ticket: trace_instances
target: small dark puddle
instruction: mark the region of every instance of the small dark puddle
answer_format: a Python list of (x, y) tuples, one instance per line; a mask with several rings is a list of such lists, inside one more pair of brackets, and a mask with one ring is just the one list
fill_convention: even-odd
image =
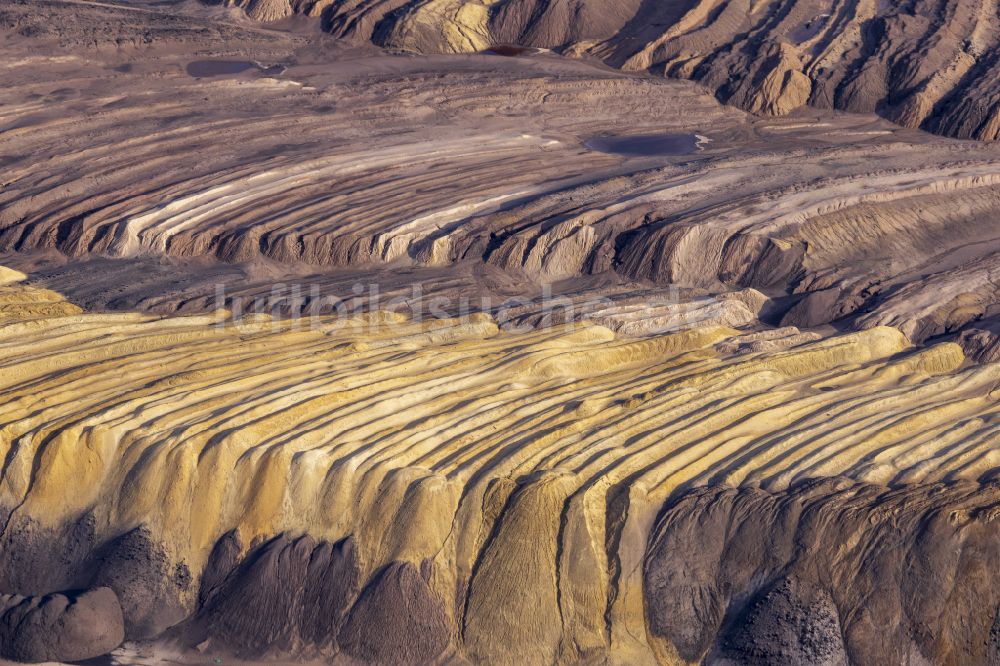
[(250, 61), (204, 60), (190, 62), (186, 67), (187, 75), (194, 77), (208, 77), (234, 75), (250, 70), (257, 70), (267, 74), (279, 74), (285, 69), (279, 65), (265, 69)]
[(698, 148), (699, 140), (697, 134), (659, 134), (657, 135), (608, 136), (597, 137), (587, 140), (584, 145), (589, 149), (600, 152), (630, 156), (684, 155), (695, 152)]
[(530, 48), (513, 45), (495, 45), (484, 51), (481, 53), (488, 55), (495, 55), (507, 57), (513, 57), (532, 53), (536, 50)]

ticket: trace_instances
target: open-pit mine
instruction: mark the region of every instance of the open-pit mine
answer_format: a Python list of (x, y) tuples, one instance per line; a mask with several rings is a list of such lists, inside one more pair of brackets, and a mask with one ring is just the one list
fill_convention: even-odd
[(995, 0), (422, 0), (0, 0), (0, 661), (105, 664), (263, 664), (861, 666), (1000, 666), (1000, 143), (1000, 10)]

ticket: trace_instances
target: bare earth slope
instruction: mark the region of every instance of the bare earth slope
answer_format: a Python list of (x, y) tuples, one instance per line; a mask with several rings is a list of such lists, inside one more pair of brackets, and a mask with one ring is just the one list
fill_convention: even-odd
[[(437, 282), (487, 270), (512, 275), (501, 295), (535, 295), (542, 283), (599, 275), (649, 287), (677, 286), (713, 295), (750, 287), (782, 299), (773, 323), (812, 327), (836, 321), (855, 328), (893, 324), (917, 341), (960, 330), (995, 314), (997, 250), (997, 147), (981, 143), (938, 140), (864, 117), (803, 115), (781, 120), (757, 120), (720, 105), (695, 87), (549, 56), (393, 57), (344, 52), (269, 32), (263, 42), (241, 40), (221, 52), (207, 39), (202, 56), (176, 52), (170, 43), (139, 56), (123, 50), (41, 59), (28, 43), (10, 43), (0, 148), (6, 166), (0, 200), (0, 252), (52, 249), (81, 260), (96, 254), (139, 261), (219, 259), (233, 265), (269, 261), (256, 290), (241, 282), (247, 270), (205, 267), (163, 285), (150, 270), (116, 282), (100, 301), (167, 310), (200, 304), (211, 309), (219, 280), (255, 297), (279, 282), (326, 286), (348, 282), (343, 270), (411, 267), (414, 281)], [(615, 136), (656, 143), (658, 137), (678, 137), (677, 146), (615, 153)], [(235, 74), (197, 77), (188, 73), (206, 57), (246, 67)], [(70, 296), (94, 283), (89, 279), (55, 283)], [(967, 345), (989, 345), (994, 335), (986, 328)]]
[[(464, 657), (478, 663), (566, 663), (605, 658), (631, 663), (680, 663), (718, 652), (744, 663), (897, 663), (914, 651), (942, 664), (984, 663), (997, 655), (993, 569), (997, 562), (997, 387), (1000, 365), (962, 367), (963, 353), (952, 342), (917, 350), (895, 329), (883, 328), (802, 344), (786, 351), (732, 355), (727, 344), (739, 332), (715, 326), (630, 340), (594, 324), (571, 324), (528, 333), (502, 333), (487, 315), (417, 324), (385, 313), (353, 318), (320, 317), (304, 329), (300, 320), (228, 319), (223, 315), (163, 318), (133, 313), (83, 315), (52, 292), (14, 284), (0, 290), (5, 312), (0, 332), (4, 469), (0, 487), (4, 524), (0, 586), (36, 596), (62, 589), (112, 589), (115, 602), (61, 658), (80, 658), (94, 643), (110, 651), (120, 637), (90, 635), (124, 616), (125, 635), (245, 658), (331, 657), (339, 653), (377, 663), (423, 663)], [(3, 642), (7, 656), (52, 657), (50, 651), (19, 653)]]
[[(996, 65), (1000, 50), (997, 4), (992, 0), (917, 0), (906, 2), (876, 2), (872, 0), (780, 0), (752, 1), (688, 0), (664, 3), (651, 0), (396, 0), (320, 2), (303, 3), (310, 15), (321, 16), (334, 34), (372, 40), (381, 45), (423, 52), (465, 52), (482, 50), (498, 43), (559, 49), (596, 56), (617, 67), (700, 81), (722, 100), (756, 113), (784, 114), (805, 104), (854, 112), (876, 112), (907, 127), (920, 127), (951, 136), (992, 140), (1000, 137), (1000, 82)], [(263, 0), (246, 4), (251, 15), (259, 14)], [(282, 0), (289, 14), (293, 6)]]

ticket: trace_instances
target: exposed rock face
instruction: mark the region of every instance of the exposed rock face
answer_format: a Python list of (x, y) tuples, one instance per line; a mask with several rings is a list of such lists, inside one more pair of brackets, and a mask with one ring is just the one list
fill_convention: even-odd
[(38, 597), (25, 597), (17, 595), (0, 594), (0, 658), (26, 662), (63, 661), (78, 661), (103, 655), (118, 646), (124, 638), (123, 614), (117, 598), (111, 589), (104, 587), (81, 592), (54, 593)]
[(358, 593), (360, 573), (353, 542), (349, 539), (337, 544), (319, 543), (306, 536), (294, 540), (280, 536), (252, 551), (240, 561), (244, 549), (233, 533), (222, 538), (215, 546), (202, 577), (197, 611), (189, 620), (168, 634), (187, 646), (227, 653), (244, 658), (278, 658), (292, 656), (313, 656), (334, 653), (339, 631)]
[(764, 331), (749, 333), (732, 338), (717, 345), (719, 351), (726, 354), (742, 354), (779, 351), (817, 340), (822, 339), (820, 334), (812, 332), (803, 332), (794, 327), (784, 327)]
[(413, 564), (396, 562), (387, 566), (370, 582), (350, 613), (338, 636), (338, 641), (344, 652), (366, 663), (415, 665), (433, 663), (449, 647), (453, 630), (449, 625), (442, 603)]
[(995, 392), (1000, 365), (965, 365), (961, 348), (951, 342), (917, 350), (896, 329), (880, 328), (817, 340), (792, 330), (757, 338), (721, 326), (621, 339), (606, 327), (579, 322), (520, 333), (501, 332), (489, 317), (418, 322), (387, 313), (319, 318), (308, 327), (259, 315), (229, 321), (224, 314), (182, 317), (36, 310), (37, 289), (15, 283), (4, 288), (4, 318), (0, 323), (3, 459), (0, 505), (8, 508), (3, 537), (4, 588), (42, 594), (73, 586), (105, 585), (124, 619), (120, 635), (162, 639), (184, 648), (241, 659), (331, 658), (340, 655), (372, 663), (425, 663), (462, 657), (481, 663), (568, 663), (614, 657), (632, 662), (711, 659), (740, 663), (897, 663), (918, 652), (934, 664), (980, 663), (986, 657), (998, 602), (988, 582), (1000, 554), (996, 520)]
[[(191, 16), (168, 3), (145, 2), (141, 0), (101, 2), (86, 2), (59, 0), (5, 0), (0, 5), (0, 31), (45, 42), (53, 42), (62, 47), (113, 49), (145, 49), (156, 47), (188, 48), (210, 46), (226, 48), (241, 41), (252, 41), (258, 44), (270, 44), (285, 48), (297, 41), (292, 37), (260, 30), (251, 25), (236, 25), (231, 22), (209, 21)], [(255, 0), (264, 4), (273, 0)]]
[(126, 636), (131, 639), (151, 638), (185, 618), (186, 612), (180, 601), (187, 595), (193, 585), (192, 574), (184, 562), (171, 565), (169, 557), (147, 529), (136, 528), (111, 541), (96, 553), (94, 559), (95, 572), (90, 585), (105, 586), (115, 591), (124, 611)]
[[(748, 117), (690, 83), (618, 72), (597, 63), (512, 47), (469, 56), (390, 55), (309, 32), (292, 14), (316, 15), (330, 31), (413, 51), (479, 51), (502, 40), (597, 55), (618, 66), (697, 79), (744, 108), (775, 115), (807, 103), (904, 113), (911, 125), (946, 116), (951, 70), (921, 73), (945, 44), (968, 30), (992, 41), (981, 6), (961, 3), (698, 2), (253, 0), (225, 5), (0, 1), (0, 251), (0, 413), (0, 657), (76, 660), (116, 649), (119, 663), (142, 662), (131, 651), (179, 651), (178, 660), (406, 664), (653, 664), (956, 665), (1000, 663), (998, 385), (997, 268), (1000, 148), (903, 130), (875, 117), (801, 111), (786, 119)], [(978, 64), (962, 81), (977, 86)]]
[[(991, 140), (1000, 137), (1000, 106), (995, 62), (998, 56), (995, 7), (981, 0), (935, 1), (911, 3), (822, 0), (720, 2), (716, 0), (668, 3), (592, 0), (437, 0), (426, 2), (348, 0), (328, 7), (327, 22), (333, 34), (375, 41), (379, 45), (424, 52), (474, 52), (495, 44), (516, 44), (590, 54), (630, 71), (645, 70), (702, 82), (722, 100), (756, 113), (785, 114), (806, 104), (855, 112), (878, 112), (897, 123), (955, 136)], [(245, 4), (250, 15), (270, 20), (293, 12), (288, 0), (251, 0)], [(315, 3), (301, 2), (301, 11), (316, 15)]]
[[(78, 269), (41, 267), (30, 257), (11, 261), (37, 281), (64, 290), (73, 300), (102, 307), (201, 312), (216, 308), (216, 285), (226, 286), (224, 305), (291, 310), (296, 302), (329, 311), (324, 298), (346, 299), (359, 281), (374, 281), (407, 300), (417, 281), (451, 302), (494, 297), (491, 313), (508, 297), (536, 299), (545, 284), (592, 280), (593, 289), (559, 287), (575, 303), (601, 303), (583, 317), (633, 336), (670, 329), (680, 322), (757, 327), (759, 321), (807, 329), (833, 323), (842, 328), (897, 327), (914, 341), (959, 333), (992, 314), (997, 295), (998, 149), (992, 145), (961, 143), (903, 131), (864, 116), (756, 121), (679, 82), (626, 76), (589, 64), (545, 56), (502, 58), (494, 56), (325, 60), (318, 46), (255, 62), (290, 65), (281, 76), (257, 66), (233, 76), (194, 78), (184, 72), (189, 60), (159, 54), (154, 77), (140, 69), (118, 72), (117, 55), (101, 66), (54, 59), (38, 65), (30, 48), (13, 41), (3, 100), (20, 118), (1, 138), (8, 182), (0, 194), (0, 250), (13, 253), (54, 251), (79, 260)], [(680, 154), (618, 154), (591, 148), (594, 137), (663, 135), (696, 137), (700, 149)], [(727, 297), (747, 288), (774, 297), (767, 308)], [(273, 53), (273, 39), (260, 38), (240, 52)], [(68, 75), (81, 82), (78, 89), (52, 94)], [(527, 324), (542, 321), (528, 306), (517, 315)], [(685, 295), (674, 303), (661, 299), (665, 286)], [(279, 285), (298, 285), (299, 293), (275, 293)], [(229, 25), (200, 19), (219, 32)]]
[(724, 664), (850, 664), (921, 663), (946, 664), (994, 663), (1000, 654), (994, 622), (1000, 597), (991, 582), (1000, 553), (996, 520), (997, 485), (989, 484), (916, 485), (894, 490), (827, 479), (775, 494), (753, 489), (712, 488), (691, 492), (670, 503), (655, 531), (646, 565), (646, 589), (651, 630), (675, 648), (682, 659)]
[(748, 604), (742, 614), (730, 620), (732, 625), (724, 634), (717, 649), (720, 656), (707, 661), (722, 664), (792, 664), (804, 666), (846, 666), (850, 663), (845, 648), (837, 609), (828, 593), (813, 589), (795, 579), (783, 578)]
[(252, 19), (265, 22), (274, 21), (287, 17), (294, 13), (290, 0), (249, 0), (244, 5), (247, 15)]
[(958, 341), (969, 358), (979, 362), (994, 362), (1000, 360), (1000, 322), (992, 319), (969, 328), (962, 333)]

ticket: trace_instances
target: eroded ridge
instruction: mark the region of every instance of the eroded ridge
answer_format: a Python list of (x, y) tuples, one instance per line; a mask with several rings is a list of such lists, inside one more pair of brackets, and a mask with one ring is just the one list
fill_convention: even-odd
[(324, 23), (335, 35), (373, 41), (379, 45), (422, 52), (476, 52), (498, 45), (514, 44), (596, 56), (622, 69), (697, 80), (709, 87), (720, 99), (756, 113), (785, 114), (806, 104), (855, 112), (878, 112), (897, 123), (959, 137), (995, 140), (1000, 134), (996, 62), (998, 54), (997, 7), (995, 0), (961, 0), (909, 3), (854, 0), (739, 1), (703, 0), (682, 3), (588, 0), (475, 0), (306, 2), (283, 0), (235, 0), (231, 4), (247, 7), (250, 15), (268, 21), (297, 11), (326, 18)]
[[(649, 541), (664, 504), (708, 488), (736, 486), (763, 498), (793, 496), (809, 478), (838, 477), (843, 487), (947, 488), (956, 483), (985, 507), (974, 516), (979, 526), (995, 501), (998, 364), (966, 366), (961, 348), (950, 342), (917, 349), (897, 329), (882, 327), (759, 353), (739, 331), (715, 326), (629, 340), (593, 323), (573, 323), (525, 333), (502, 333), (488, 316), (414, 323), (389, 312), (355, 317), (273, 320), (259, 314), (232, 321), (224, 312), (191, 317), (83, 313), (53, 292), (23, 284), (21, 274), (5, 273), (0, 341), (2, 480), (4, 588), (31, 595), (81, 588), (114, 589), (130, 638), (166, 637), (175, 644), (270, 658), (346, 654), (369, 660), (420, 663), (457, 655), (491, 663), (566, 662), (608, 653), (642, 662), (748, 649), (745, 637), (718, 634), (726, 609), (683, 622), (704, 622), (705, 638), (693, 641), (657, 610), (683, 597), (665, 589), (656, 554), (670, 521)], [(953, 496), (931, 494), (900, 511), (947, 511)], [(390, 636), (373, 634), (371, 618), (395, 618)], [(878, 661), (848, 640), (850, 654), (864, 664)], [(989, 519), (981, 538), (994, 549), (996, 532)], [(796, 581), (787, 596), (813, 599)], [(971, 603), (956, 612), (983, 613), (986, 605)], [(908, 556), (901, 548), (883, 556), (896, 563)], [(241, 612), (250, 604), (271, 610), (258, 615)], [(758, 512), (764, 532), (773, 512)], [(962, 663), (946, 653), (940, 663)]]
[[(300, 14), (337, 37), (410, 52), (531, 54), (538, 49), (595, 57), (615, 67), (699, 81), (721, 100), (755, 113), (784, 114), (806, 105), (856, 112), (876, 112), (897, 123), (956, 137), (993, 140), (1000, 136), (997, 69), (998, 43), (996, 0), (960, 0), (901, 3), (870, 0), (768, 0), (764, 2), (701, 0), (682, 3), (588, 0), (232, 0), (218, 3), (87, 2), (83, 0), (8, 0), (0, 10), (0, 26), (28, 36), (50, 38), (66, 46), (143, 47), (153, 43), (222, 45), (247, 38), (275, 45), (295, 40), (261, 28)], [(216, 4), (243, 9), (235, 16), (206, 9)], [(62, 21), (67, 11), (75, 15), (74, 21)]]
[[(55, 286), (83, 304), (164, 311), (214, 309), (219, 283), (233, 296), (265, 297), (277, 283), (337, 290), (355, 277), (402, 289), (400, 268), (435, 292), (532, 296), (546, 283), (589, 280), (596, 298), (622, 285), (635, 290), (675, 286), (713, 296), (753, 288), (779, 300), (767, 323), (810, 328), (836, 323), (839, 328), (897, 327), (915, 342), (955, 334), (971, 358), (989, 357), (997, 343), (997, 184), (1000, 150), (988, 143), (947, 140), (899, 128), (872, 117), (828, 114), (763, 120), (719, 104), (692, 84), (617, 72), (596, 64), (544, 54), (510, 58), (483, 55), (418, 57), (353, 52), (325, 35), (308, 42), (277, 31), (227, 48), (201, 36), (207, 61), (177, 54), (165, 36), (140, 50), (113, 51), (47, 44), (57, 55), (39, 56), (42, 37), (25, 38), (5, 32), (0, 148), (4, 172), (0, 200), (0, 249), (41, 286)], [(72, 258), (82, 264), (59, 280), (36, 260), (40, 252)], [(236, 64), (240, 69), (214, 76), (189, 73), (195, 64)], [(228, 29), (229, 23), (190, 16), (186, 20)], [(650, 150), (614, 152), (621, 142)]]

